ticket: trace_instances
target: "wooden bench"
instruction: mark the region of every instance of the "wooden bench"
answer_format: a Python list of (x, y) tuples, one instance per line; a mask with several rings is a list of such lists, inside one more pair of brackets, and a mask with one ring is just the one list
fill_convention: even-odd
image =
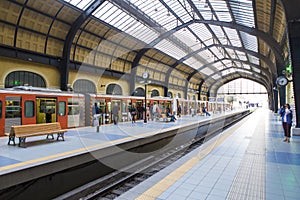
[(47, 135), (47, 140), (51, 135), (51, 139), (55, 139), (54, 138), (53, 134), (57, 134), (57, 139), (58, 141), (60, 137), (64, 142), (64, 133), (68, 131), (67, 130), (61, 129), (60, 123), (59, 122), (56, 122), (52, 123), (48, 123), (36, 124), (24, 125), (12, 126), (9, 135), (8, 134), (9, 138), (8, 144), (9, 146), (12, 141), (15, 146), (15, 137), (19, 138), (19, 142), (18, 146), (26, 147), (25, 145), (25, 141), (27, 137), (32, 137), (36, 136)]

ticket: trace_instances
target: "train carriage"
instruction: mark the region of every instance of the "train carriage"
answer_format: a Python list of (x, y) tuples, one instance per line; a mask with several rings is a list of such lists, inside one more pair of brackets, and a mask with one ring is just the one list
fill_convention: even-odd
[(14, 125), (19, 125), (34, 124), (52, 122), (60, 122), (62, 128), (68, 128), (81, 126), (80, 122), (84, 117), (84, 113), (80, 109), (80, 105), (84, 104), (84, 96), (79, 94), (65, 93), (57, 89), (40, 88), (27, 86), (21, 86), (9, 89), (0, 89), (0, 122), (1, 126), (0, 131), (0, 137), (10, 132), (10, 127)]

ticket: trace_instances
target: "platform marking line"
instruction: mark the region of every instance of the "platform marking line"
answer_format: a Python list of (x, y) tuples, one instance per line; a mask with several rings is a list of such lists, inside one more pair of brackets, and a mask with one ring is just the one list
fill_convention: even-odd
[(174, 171), (161, 180), (146, 191), (142, 194), (135, 199), (137, 200), (155, 200), (164, 192), (171, 186), (180, 178), (183, 176), (197, 164), (212, 151), (216, 148), (221, 144), (239, 128), (245, 123), (240, 123), (230, 129), (224, 132), (223, 133), (215, 142), (211, 144), (207, 147), (199, 152), (196, 156), (193, 157)]

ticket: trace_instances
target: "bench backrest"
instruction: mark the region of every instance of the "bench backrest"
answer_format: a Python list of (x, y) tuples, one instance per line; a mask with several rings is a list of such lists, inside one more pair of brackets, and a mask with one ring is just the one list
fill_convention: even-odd
[(14, 134), (17, 138), (18, 136), (19, 135), (23, 135), (37, 133), (51, 131), (57, 130), (61, 130), (61, 127), (59, 122), (53, 122), (55, 123), (50, 123), (36, 124), (22, 125), (16, 126), (12, 126), (11, 128), (10, 135)]

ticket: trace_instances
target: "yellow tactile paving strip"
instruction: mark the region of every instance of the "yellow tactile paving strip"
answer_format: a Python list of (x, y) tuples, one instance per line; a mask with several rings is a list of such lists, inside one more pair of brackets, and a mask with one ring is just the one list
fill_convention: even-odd
[(213, 143), (204, 149), (195, 156), (182, 165), (163, 179), (156, 184), (154, 185), (138, 197), (137, 196), (136, 200), (154, 200), (157, 198), (171, 186), (180, 178), (184, 175), (203, 159), (206, 156), (213, 150), (217, 147), (226, 139), (231, 135), (240, 127), (244, 124), (243, 123), (239, 123), (231, 129), (227, 131), (226, 131)]

